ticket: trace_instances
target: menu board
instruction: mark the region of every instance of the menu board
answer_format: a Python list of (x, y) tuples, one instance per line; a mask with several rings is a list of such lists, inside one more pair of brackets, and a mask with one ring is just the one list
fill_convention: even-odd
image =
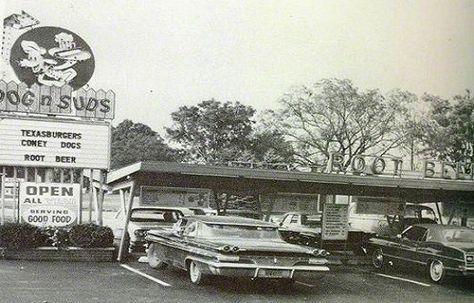
[(323, 212), (322, 233), (322, 240), (346, 240), (348, 236), (348, 204), (325, 204)]

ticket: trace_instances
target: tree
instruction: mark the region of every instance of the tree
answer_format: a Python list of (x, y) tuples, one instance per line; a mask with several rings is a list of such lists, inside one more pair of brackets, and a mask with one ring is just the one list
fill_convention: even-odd
[(421, 105), (417, 96), (410, 92), (396, 89), (389, 92), (387, 97), (394, 103), (402, 104), (406, 107), (404, 113), (401, 117), (399, 124), (398, 136), (406, 138), (401, 143), (399, 151), (403, 156), (408, 156), (410, 160), (410, 170), (415, 170), (416, 166), (416, 162), (415, 158), (424, 152), (423, 144), (420, 138), (422, 131), (422, 123), (425, 110)]
[(291, 145), (284, 137), (280, 132), (273, 130), (266, 130), (259, 132), (257, 132), (253, 135), (252, 140), (251, 149), (254, 161), (259, 161), (269, 163), (286, 163), (290, 164), (294, 162), (294, 151)]
[(461, 162), (474, 163), (474, 98), (468, 89), (465, 94), (453, 97), (451, 101), (436, 96), (425, 94), (422, 99), (429, 105), (429, 110), (425, 120), (422, 126), (423, 131), (419, 135), (421, 140), (425, 143), (427, 153), (440, 160), (456, 162)]
[(166, 145), (161, 137), (147, 125), (139, 123), (135, 123), (130, 120), (125, 120), (112, 129), (112, 159), (111, 168), (117, 168), (140, 161), (152, 160), (161, 161), (175, 161), (179, 159), (178, 153), (167, 145)]
[(406, 140), (406, 136), (400, 131), (400, 126), (406, 115), (407, 111), (404, 103), (394, 98), (386, 98), (380, 94), (378, 90), (359, 91), (350, 80), (330, 79), (324, 79), (311, 86), (299, 86), (292, 89), (280, 99), (281, 109), (275, 113), (275, 121), (279, 121), (278, 126), (286, 137), (292, 142), (298, 161), (304, 164), (314, 165), (328, 160), (331, 153), (337, 152), (346, 155), (345, 168), (349, 165), (353, 155), (368, 153), (381, 156), (398, 147)]
[(252, 132), (252, 126), (254, 122), (252, 119), (255, 111), (252, 107), (243, 105), (238, 102), (233, 103), (229, 102), (222, 103), (213, 99), (207, 101), (203, 101), (196, 106), (183, 106), (171, 115), (173, 122), (172, 127), (166, 129), (169, 139), (174, 142), (179, 143), (183, 148), (187, 161), (217, 164), (238, 159), (240, 154), (248, 149), (251, 143), (250, 137)]

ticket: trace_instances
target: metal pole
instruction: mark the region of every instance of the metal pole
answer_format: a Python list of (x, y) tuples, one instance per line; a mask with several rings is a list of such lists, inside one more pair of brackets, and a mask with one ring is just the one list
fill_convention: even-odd
[(92, 212), (93, 196), (94, 195), (93, 190), (93, 171), (94, 170), (90, 169), (89, 180), (89, 197), (88, 216), (88, 222), (92, 222)]
[(442, 226), (443, 224), (442, 215), (440, 210), (439, 203), (439, 202), (434, 203), (436, 204), (436, 206), (440, 222), (439, 222)]
[(130, 221), (132, 206), (133, 206), (133, 202), (135, 186), (135, 181), (132, 181), (128, 197), (128, 207), (125, 211), (126, 219), (124, 223), (123, 233), (121, 238), (118, 255), (117, 259), (120, 263), (122, 261), (124, 252), (124, 248), (128, 250), (128, 247), (124, 247), (125, 245), (125, 239), (127, 235), (129, 221)]
[(17, 167), (14, 167), (13, 170), (13, 176), (14, 180), (13, 185), (13, 199), (12, 212), (13, 222), (17, 222), (17, 215), (16, 217), (17, 211), (17, 198), (18, 200), (17, 191), (18, 184), (17, 175)]
[(103, 208), (104, 192), (103, 188), (104, 178), (104, 173), (101, 169), (99, 172), (100, 175), (99, 184), (100, 187), (98, 193), (98, 206), (97, 210), (98, 214), (98, 225), (102, 226), (103, 224)]
[(82, 214), (83, 202), (83, 194), (84, 182), (84, 178), (83, 173), (84, 175), (84, 170), (82, 169), (80, 169), (80, 175), (79, 179), (80, 187), (80, 193), (78, 211), (78, 223), (81, 224), (82, 224), (83, 218)]
[(3, 166), (3, 171), (1, 174), (1, 219), (0, 217), (2, 226), (5, 222), (5, 169)]

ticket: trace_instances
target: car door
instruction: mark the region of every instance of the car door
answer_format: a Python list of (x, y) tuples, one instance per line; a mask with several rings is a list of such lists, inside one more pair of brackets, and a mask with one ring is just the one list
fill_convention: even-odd
[(434, 231), (430, 230), (428, 230), (426, 237), (419, 244), (417, 250), (419, 254), (420, 262), (424, 263), (422, 264), (427, 264), (429, 260), (430, 260), (435, 256), (442, 256), (443, 252), (443, 244), (437, 241)]
[(422, 242), (426, 239), (427, 229), (423, 227), (419, 226), (414, 226), (404, 231), (401, 235), (398, 256), (401, 260), (407, 262), (411, 263), (413, 262), (417, 263), (421, 262), (420, 253), (417, 251), (419, 247), (421, 242)]

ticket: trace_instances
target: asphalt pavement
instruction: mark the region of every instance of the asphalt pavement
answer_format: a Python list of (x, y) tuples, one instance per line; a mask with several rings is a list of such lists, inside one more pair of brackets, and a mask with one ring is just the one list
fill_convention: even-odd
[(365, 302), (474, 302), (474, 279), (453, 278), (444, 285), (432, 284), (427, 277), (410, 271), (378, 273), (366, 266), (332, 266), (331, 271), (319, 280), (297, 282), (292, 289), (270, 281), (257, 281), (226, 278), (213, 278), (205, 286), (197, 286), (189, 282), (186, 272), (171, 268), (163, 270), (152, 270), (147, 264), (135, 261), (124, 263), (43, 262), (0, 260), (0, 303), (24, 303), (111, 302), (117, 303), (124, 302), (194, 302), (349, 302), (354, 303)]

